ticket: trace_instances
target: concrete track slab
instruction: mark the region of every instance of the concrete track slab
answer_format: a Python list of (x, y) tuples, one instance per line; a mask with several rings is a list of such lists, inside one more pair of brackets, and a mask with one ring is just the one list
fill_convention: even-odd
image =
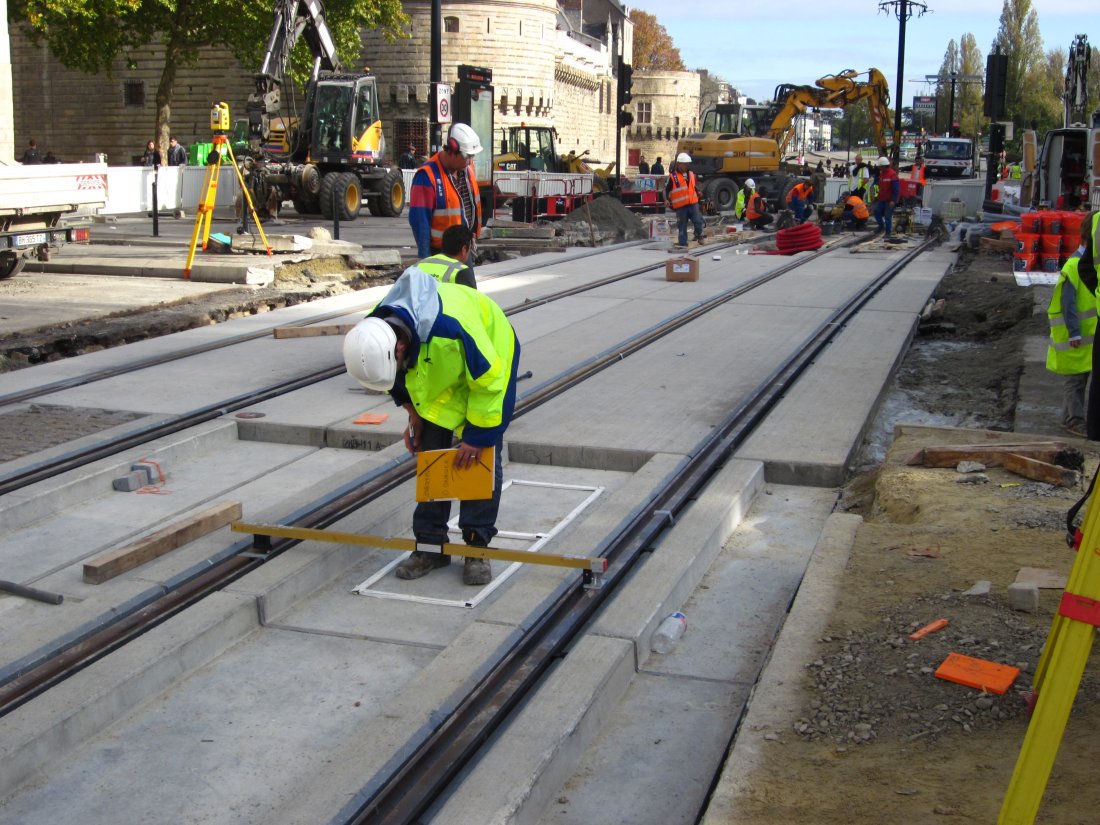
[[(574, 648), (454, 794), (431, 816), (432, 823), (510, 821), (556, 823), (690, 822), (705, 800), (711, 776), (706, 766), (718, 762), (751, 691), (753, 679), (769, 652), (761, 637), (782, 622), (785, 599), (772, 597), (763, 612), (743, 596), (747, 586), (793, 594), (834, 499), (831, 491), (774, 487), (756, 498), (747, 514), (728, 501), (731, 493), (746, 480), (745, 467), (732, 466), (721, 471), (722, 479), (670, 532), (665, 542), (684, 561), (696, 552), (715, 561), (699, 574), (699, 586), (682, 604), (690, 629), (671, 654), (652, 657), (628, 686), (624, 683), (622, 657), (597, 642), (610, 619), (601, 616), (593, 633)], [(644, 619), (650, 601), (640, 593), (626, 594), (613, 604), (621, 626), (632, 604), (638, 608), (634, 636), (601, 636), (633, 645), (637, 653), (649, 644)], [(743, 515), (746, 525), (715, 556), (695, 539), (714, 531), (723, 541)], [(659, 550), (625, 586), (632, 591), (663, 551)], [(737, 660), (737, 664), (717, 674), (712, 659)], [(680, 784), (668, 786), (671, 765)], [(592, 717), (599, 717), (603, 728), (595, 735)], [(690, 764), (700, 765), (693, 782)]]
[[(802, 329), (819, 324), (826, 316), (825, 309), (778, 308), (764, 316), (756, 308), (727, 304), (650, 345), (645, 359), (628, 358), (613, 365), (561, 397), (548, 402), (515, 422), (508, 432), (511, 442), (536, 444), (561, 443), (600, 449), (649, 449), (655, 452), (687, 453), (722, 420), (745, 393), (759, 384), (783, 355), (776, 343), (776, 329)], [(580, 342), (600, 333), (586, 334), (586, 324), (578, 324), (569, 339)], [(584, 422), (578, 422), (569, 411), (584, 410)], [(695, 399), (689, 408), (681, 402), (684, 398)], [(701, 373), (695, 365), (708, 365)]]

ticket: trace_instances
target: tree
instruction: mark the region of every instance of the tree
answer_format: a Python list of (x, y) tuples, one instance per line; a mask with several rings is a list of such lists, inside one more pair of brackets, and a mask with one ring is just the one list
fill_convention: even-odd
[(959, 53), (957, 43), (953, 38), (949, 43), (939, 70), (936, 91), (936, 113), (935, 132), (941, 134), (949, 134), (952, 127), (955, 113), (952, 109), (953, 103), (953, 91), (957, 94), (957, 87), (953, 90), (951, 76), (958, 73)]
[(636, 9), (630, 12), (630, 19), (634, 25), (633, 34), (632, 64), (635, 69), (651, 70), (682, 71), (686, 68), (679, 53), (665, 27), (659, 24), (655, 16)]
[[(45, 43), (53, 54), (65, 67), (91, 74), (111, 74), (115, 59), (128, 57), (131, 50), (157, 42), (164, 46), (164, 64), (156, 94), (155, 134), (163, 155), (170, 131), (172, 101), (178, 70), (195, 64), (201, 47), (226, 47), (244, 66), (259, 66), (273, 23), (273, 10), (270, 5), (215, 0), (9, 0), (9, 23), (20, 26), (35, 44)], [(352, 66), (359, 59), (361, 28), (381, 28), (392, 40), (408, 20), (401, 8), (400, 0), (331, 0), (327, 7), (326, 18), (342, 60)], [(296, 77), (302, 79), (301, 68), (311, 63), (305, 42), (295, 48)]]
[[(964, 82), (958, 88), (956, 106), (956, 119), (959, 121), (962, 135), (977, 138), (981, 133), (981, 126), (983, 115), (983, 84), (979, 82)], [(975, 38), (971, 33), (966, 33), (961, 36), (959, 47), (960, 64), (960, 76), (984, 78), (985, 69), (984, 60)]]
[(1037, 14), (1031, 7), (1031, 0), (1005, 0), (1000, 20), (1000, 27), (994, 43), (1007, 58), (1006, 87), (1006, 111), (1014, 121), (1021, 122), (1026, 126), (1030, 125), (1029, 116), (1035, 108), (1029, 97), (1036, 89), (1034, 74), (1044, 61), (1042, 38), (1040, 34)]

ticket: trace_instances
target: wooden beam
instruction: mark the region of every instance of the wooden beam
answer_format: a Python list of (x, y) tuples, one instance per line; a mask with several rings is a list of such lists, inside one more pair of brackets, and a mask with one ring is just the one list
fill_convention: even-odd
[(341, 324), (337, 325), (291, 326), (274, 328), (272, 336), (276, 339), (285, 339), (311, 337), (345, 335), (353, 329), (356, 324)]
[(1078, 475), (1077, 471), (1022, 455), (1010, 453), (1002, 457), (1002, 465), (1005, 469), (1029, 479), (1044, 482), (1055, 486), (1070, 487), (1077, 483)]
[(952, 467), (964, 460), (978, 461), (995, 467), (1005, 454), (1025, 455), (1041, 461), (1053, 462), (1059, 453), (1066, 449), (1066, 443), (1057, 441), (1020, 443), (1001, 442), (979, 445), (946, 445), (926, 447), (914, 454), (906, 463), (910, 465), (921, 465), (932, 467)]
[(83, 579), (86, 583), (99, 584), (154, 559), (215, 530), (239, 520), (243, 514), (240, 502), (224, 502), (115, 550), (109, 551), (94, 558), (84, 564)]

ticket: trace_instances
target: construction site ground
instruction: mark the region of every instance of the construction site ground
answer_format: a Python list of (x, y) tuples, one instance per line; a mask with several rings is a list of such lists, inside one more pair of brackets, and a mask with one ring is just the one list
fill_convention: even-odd
[[(846, 486), (836, 510), (862, 518), (835, 587), (807, 621), (790, 622), (763, 677), (704, 822), (709, 823), (806, 823), (995, 821), (1028, 723), (1025, 697), (1062, 590), (1044, 588), (1037, 613), (1009, 610), (1005, 591), (1024, 567), (1066, 575), (1074, 559), (1063, 540), (1065, 512), (1083, 493), (1083, 485), (1061, 489), (991, 467), (977, 483), (974, 475), (904, 463), (922, 447), (953, 443), (1056, 438), (1082, 453), (1086, 483), (1100, 462), (1099, 445), (1073, 437), (1060, 429), (1061, 380), (1044, 371), (1046, 287), (1018, 288), (1007, 256), (963, 252), (958, 268), (939, 287), (944, 313), (925, 326), (905, 360), (865, 450), (864, 464)], [(1099, 721), (1096, 666), (1090, 661), (1037, 822), (1062, 824), (1094, 822), (1099, 793), (1089, 781), (1096, 749), (1090, 734)], [(222, 284), (115, 310), (85, 309), (57, 326), (71, 339), (76, 324), (98, 332), (124, 324), (149, 336), (162, 328), (163, 313), (205, 313), (209, 324), (219, 320), (211, 305), (242, 313), (263, 311), (263, 294)], [(953, 651), (1021, 667), (1020, 677), (1004, 696), (993, 696), (937, 679), (932, 672)], [(940, 617), (950, 620), (948, 627), (915, 643), (905, 638), (911, 631)], [(4, 319), (4, 333), (48, 337), (45, 327), (30, 331), (16, 319)], [(980, 579), (993, 583), (987, 598), (961, 595)], [(309, 270), (296, 288), (315, 293), (319, 273)], [(38, 293), (45, 303), (73, 300), (59, 289)], [(44, 360), (67, 354), (55, 344)], [(19, 286), (27, 273), (0, 286)], [(5, 368), (23, 366), (18, 355)], [(780, 660), (784, 646), (795, 654)]]
[[(1051, 288), (1019, 288), (1001, 257), (969, 254), (940, 287), (946, 314), (915, 341), (880, 418), (876, 442), (866, 447), (871, 464), (848, 482), (837, 510), (863, 516), (834, 588), (814, 609), (819, 620), (788, 627), (750, 708), (705, 823), (816, 825), (857, 822), (933, 823), (996, 822), (1030, 718), (1025, 700), (1062, 592), (1056, 580), (1070, 571), (1074, 558), (1064, 539), (1066, 511), (1084, 494), (1082, 483), (1069, 489), (1036, 482), (994, 466), (974, 475), (906, 463), (925, 446), (1060, 439), (1083, 455), (1085, 485), (1098, 468), (1098, 444), (1073, 437), (1060, 429), (1060, 380), (1044, 371), (1045, 309)], [(1098, 749), (1093, 732), (1100, 726), (1100, 681), (1095, 660), (1089, 662), (1036, 823), (1075, 825), (1095, 822), (1100, 795), (1093, 778)], [(951, 651), (1021, 668), (1020, 676), (1000, 697), (936, 678), (934, 672)], [(1045, 571), (1054, 586), (1041, 589), (1038, 612), (1010, 610), (1006, 591), (1026, 567)], [(916, 642), (907, 634), (941, 617), (951, 624)], [(963, 593), (982, 580), (992, 584), (988, 597)]]

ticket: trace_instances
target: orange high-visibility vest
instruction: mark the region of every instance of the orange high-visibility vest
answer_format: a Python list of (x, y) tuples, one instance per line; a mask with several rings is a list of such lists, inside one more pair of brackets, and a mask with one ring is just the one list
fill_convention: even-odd
[(674, 171), (670, 175), (670, 202), (674, 210), (685, 207), (698, 202), (699, 198), (696, 189), (696, 179), (694, 173), (689, 171), (686, 176), (679, 172)]
[(854, 218), (859, 219), (865, 219), (869, 217), (870, 213), (864, 201), (857, 196), (852, 195), (846, 201), (846, 205), (851, 207)]
[[(422, 167), (428, 174), (436, 193), (436, 205), (431, 217), (430, 242), (432, 250), (439, 250), (442, 246), (442, 235), (448, 227), (464, 223), (462, 202), (459, 195), (449, 176), (443, 169), (437, 153)], [(481, 200), (473, 164), (468, 164), (465, 171), (471, 196), (474, 202), (476, 214), (475, 224), (470, 228), (475, 238), (482, 223)]]
[(804, 201), (808, 201), (813, 192), (813, 187), (805, 182), (799, 182), (789, 190), (786, 196), (786, 203), (790, 203), (792, 199), (796, 197)]
[(762, 197), (757, 192), (753, 192), (746, 206), (745, 215), (746, 219), (750, 221), (760, 218), (765, 212), (765, 205)]

